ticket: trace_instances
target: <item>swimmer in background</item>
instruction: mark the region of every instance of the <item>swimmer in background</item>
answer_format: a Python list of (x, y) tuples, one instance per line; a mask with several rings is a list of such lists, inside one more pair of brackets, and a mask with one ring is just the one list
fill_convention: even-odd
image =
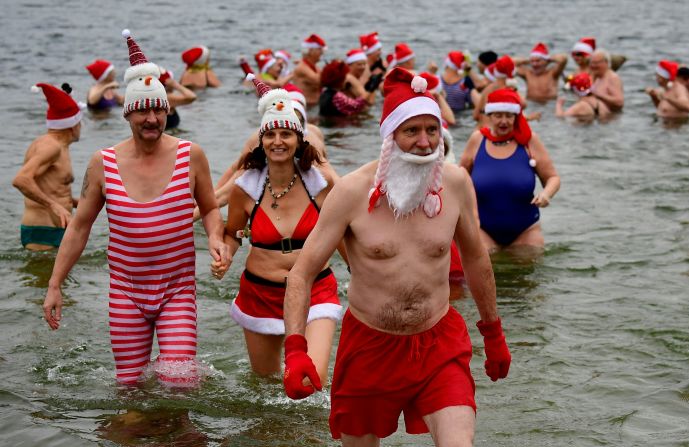
[[(282, 77), (282, 73), (285, 65), (283, 59), (275, 57), (271, 49), (261, 49), (254, 56), (259, 72), (258, 78), (260, 79), (272, 88), (280, 88), (292, 80), (293, 72)], [(245, 85), (252, 86), (250, 82), (245, 81)]]
[(687, 118), (689, 115), (689, 93), (686, 86), (681, 82), (677, 82), (677, 75), (679, 68), (679, 64), (673, 61), (661, 60), (656, 67), (656, 78), (659, 88), (654, 88), (648, 87), (645, 91), (650, 97), (656, 109), (657, 116), (662, 118), (679, 119)]
[(616, 112), (621, 111), (624, 105), (624, 99), (623, 84), (620, 76), (610, 68), (611, 60), (610, 53), (603, 49), (596, 49), (591, 56), (589, 69), (592, 76), (592, 84), (591, 91), (594, 96), (604, 102), (611, 111)]
[(72, 99), (67, 90), (72, 91), (66, 83), (60, 90), (52, 85), (40, 83), (31, 89), (37, 92), (42, 90), (48, 102), (47, 118), (46, 123), (48, 131), (34, 140), (26, 151), (23, 165), (13, 180), (12, 185), (24, 195), (24, 210), (21, 222), (21, 243), (26, 249), (35, 251), (54, 249), (60, 245), (67, 226), (72, 218), (72, 209), (77, 206), (79, 199), (72, 196), (71, 186), (74, 180), (70, 154), (70, 144), (79, 140), (81, 132), (82, 104), (78, 104)]
[(324, 52), (327, 48), (326, 43), (321, 37), (316, 34), (312, 34), (302, 42), (302, 58), (297, 64), (294, 70), (294, 75), (292, 81), (303, 93), (307, 101), (307, 107), (311, 107), (318, 104), (321, 90), (320, 77), (320, 68), (317, 66)]
[(590, 75), (586, 72), (580, 72), (572, 77), (568, 85), (578, 98), (574, 104), (565, 110), (564, 107), (565, 97), (559, 97), (556, 102), (556, 117), (573, 117), (583, 121), (604, 120), (610, 116), (611, 112), (605, 103), (594, 96), (591, 92), (591, 87), (592, 83)]
[(530, 54), (529, 58), (515, 58), (516, 74), (526, 80), (527, 88), (527, 99), (543, 102), (557, 97), (559, 80), (567, 63), (567, 57), (564, 53), (560, 54), (550, 55), (547, 47), (544, 43), (540, 42), (535, 45)]
[(168, 130), (178, 128), (180, 123), (180, 118), (177, 112), (176, 107), (190, 104), (196, 100), (197, 96), (193, 91), (176, 81), (172, 72), (161, 67), (160, 66), (161, 75), (158, 80), (165, 86), (165, 88), (170, 109), (168, 115), (165, 130)]
[(204, 89), (207, 87), (219, 87), (221, 83), (213, 70), (210, 66), (210, 50), (205, 46), (201, 45), (187, 50), (182, 53), (182, 59), (186, 65), (186, 67), (180, 79), (180, 83), (187, 88), (196, 89)]
[(326, 65), (321, 72), (321, 84), (323, 88), (319, 100), (319, 113), (321, 116), (338, 117), (350, 116), (359, 113), (372, 103), (375, 97), (375, 91), (371, 92), (366, 92), (360, 84), (356, 84), (359, 88), (355, 93), (362, 95), (355, 98), (349, 97), (343, 90), (345, 87), (345, 81), (349, 72), (349, 67), (343, 60), (335, 59)]
[(96, 81), (96, 83), (90, 87), (87, 96), (87, 105), (94, 110), (109, 110), (110, 108), (123, 105), (124, 97), (118, 93), (117, 89), (119, 85), (115, 80), (115, 74), (114, 67), (109, 61), (98, 59), (85, 67)]

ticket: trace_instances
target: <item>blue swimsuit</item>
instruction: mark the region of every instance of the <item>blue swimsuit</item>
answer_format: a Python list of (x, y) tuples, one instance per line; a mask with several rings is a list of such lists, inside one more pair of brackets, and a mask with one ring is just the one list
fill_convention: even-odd
[(535, 174), (533, 169), (529, 164), (529, 156), (524, 146), (518, 145), (513, 154), (505, 159), (496, 159), (489, 155), (486, 149), (486, 138), (484, 137), (477, 153), (471, 174), (477, 197), (479, 215), (481, 227), (494, 241), (501, 245), (509, 245), (525, 230), (538, 221), (540, 216), (539, 208), (531, 203), (535, 186)]

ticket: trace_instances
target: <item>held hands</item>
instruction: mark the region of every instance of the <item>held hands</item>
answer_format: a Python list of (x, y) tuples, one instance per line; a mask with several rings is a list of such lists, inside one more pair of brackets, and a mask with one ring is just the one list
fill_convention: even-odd
[(224, 275), (230, 267), (232, 261), (232, 257), (230, 254), (229, 246), (225, 244), (222, 240), (215, 238), (209, 238), (209, 251), (213, 259), (211, 266), (211, 271), (214, 277), (218, 279), (222, 279)]
[(496, 321), (488, 323), (481, 321), (477, 322), (476, 324), (481, 334), (484, 338), (484, 348), (486, 356), (485, 367), (486, 373), (494, 382), (501, 378), (506, 378), (508, 373), (511, 360), (511, 356), (507, 346), (499, 317)]
[(544, 208), (548, 206), (550, 202), (550, 198), (547, 194), (542, 191), (541, 191), (532, 199), (531, 204)]
[(60, 288), (58, 287), (49, 287), (43, 304), (44, 318), (51, 329), (55, 330), (59, 328), (61, 317), (61, 312), (63, 300)]
[[(286, 338), (285, 343), (285, 369), (283, 382), (286, 393), (290, 399), (303, 399), (314, 393), (317, 389), (319, 392), (322, 388), (319, 375), (312, 360), (307, 353), (307, 342), (304, 336), (297, 334), (293, 334)], [(311, 385), (304, 385), (302, 381), (307, 377), (310, 381)]]

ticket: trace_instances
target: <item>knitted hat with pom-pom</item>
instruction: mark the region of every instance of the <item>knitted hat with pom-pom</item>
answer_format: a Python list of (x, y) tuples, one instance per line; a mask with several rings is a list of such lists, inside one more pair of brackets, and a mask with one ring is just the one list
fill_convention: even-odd
[(137, 44), (131, 36), (129, 29), (122, 30), (122, 35), (127, 41), (129, 52), (130, 66), (125, 72), (124, 77), (124, 81), (126, 85), (123, 113), (125, 117), (135, 110), (145, 110), (155, 108), (161, 108), (169, 112), (170, 109), (165, 88), (159, 79), (161, 72), (159, 68), (156, 64), (149, 62)]

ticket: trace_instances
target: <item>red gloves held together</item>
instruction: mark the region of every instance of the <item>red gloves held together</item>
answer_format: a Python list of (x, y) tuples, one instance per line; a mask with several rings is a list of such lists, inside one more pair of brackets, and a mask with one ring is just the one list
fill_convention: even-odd
[[(291, 399), (302, 399), (307, 397), (316, 391), (322, 389), (319, 375), (312, 360), (307, 354), (307, 341), (304, 336), (297, 334), (293, 334), (286, 338), (285, 343), (285, 369), (283, 382), (286, 393)], [(307, 376), (312, 385), (303, 385), (302, 381)]]
[(489, 323), (480, 321), (476, 324), (481, 334), (484, 338), (485, 352), (486, 356), (485, 367), (486, 373), (494, 382), (501, 378), (507, 377), (511, 360), (511, 356), (507, 346), (499, 317), (496, 321)]

